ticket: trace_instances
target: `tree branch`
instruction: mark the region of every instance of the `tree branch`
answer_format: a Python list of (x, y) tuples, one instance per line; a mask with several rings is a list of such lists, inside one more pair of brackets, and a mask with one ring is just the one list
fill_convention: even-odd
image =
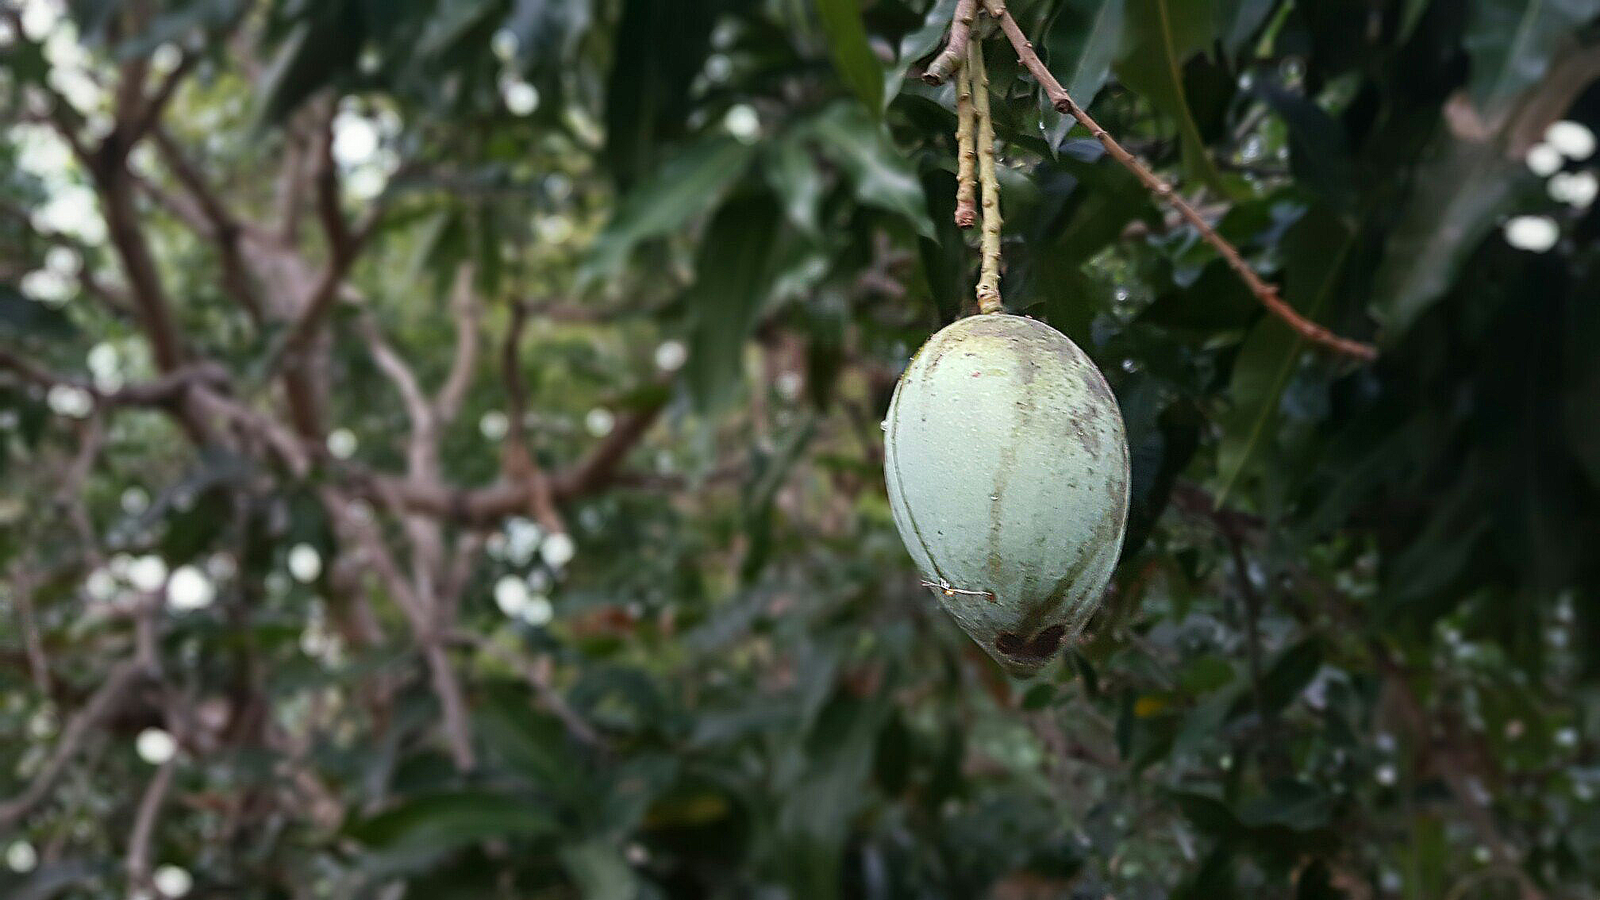
[(129, 687), (147, 671), (145, 664), (136, 658), (118, 663), (85, 704), (63, 729), (54, 753), (39, 773), (22, 793), (0, 805), (0, 830), (8, 830), (45, 798), (68, 764), (81, 747), (89, 732), (118, 704)]
[(475, 269), (471, 264), (463, 264), (457, 269), (450, 307), (457, 324), (457, 340), (450, 370), (434, 401), (434, 406), (438, 420), (442, 423), (453, 421), (458, 415), (476, 371), (481, 342), (482, 307), (474, 287)]
[(666, 398), (662, 397), (622, 418), (610, 433), (591, 449), (587, 455), (571, 468), (558, 474), (553, 481), (553, 494), (557, 500), (565, 500), (593, 493), (610, 484), (628, 453), (644, 436), (659, 416), (666, 404)]
[(565, 533), (566, 526), (554, 499), (549, 478), (527, 444), (525, 418), (527, 399), (520, 366), (520, 341), (528, 319), (527, 306), (519, 301), (513, 301), (510, 321), (501, 354), (502, 378), (507, 400), (508, 431), (504, 446), (502, 468), (506, 481), (522, 486), (534, 516), (545, 529), (553, 533)]
[(1378, 351), (1372, 345), (1344, 338), (1305, 318), (1279, 297), (1277, 290), (1263, 281), (1230, 243), (1223, 239), (1193, 207), (1114, 139), (1084, 110), (1075, 103), (1062, 85), (1049, 71), (1001, 0), (983, 0), (986, 10), (1000, 25), (1022, 64), (1039, 83), (1057, 111), (1073, 117), (1096, 137), (1111, 156), (1132, 173), (1153, 193), (1167, 202), (1215, 249), (1238, 275), (1261, 304), (1303, 338), (1313, 343), (1362, 360), (1375, 360)]
[(957, 71), (956, 92), (957, 116), (957, 188), (954, 221), (960, 229), (968, 229), (974, 226), (977, 216), (976, 198), (977, 128), (973, 105), (973, 94), (969, 69), (964, 67)]
[(509, 666), (520, 673), (533, 691), (541, 706), (562, 721), (570, 734), (581, 742), (594, 748), (605, 749), (607, 744), (604, 738), (570, 706), (551, 682), (551, 674), (547, 659), (529, 660), (492, 640), (473, 632), (457, 632), (453, 638)]
[(942, 84), (950, 74), (959, 72), (965, 59), (966, 51), (977, 12), (977, 0), (958, 0), (954, 13), (947, 43), (944, 49), (928, 66), (923, 76), (924, 81), (935, 86)]
[(173, 781), (177, 760), (175, 756), (160, 766), (141, 798), (130, 835), (125, 866), (130, 885), (142, 888), (148, 886), (151, 874), (150, 857), (150, 846), (159, 814)]

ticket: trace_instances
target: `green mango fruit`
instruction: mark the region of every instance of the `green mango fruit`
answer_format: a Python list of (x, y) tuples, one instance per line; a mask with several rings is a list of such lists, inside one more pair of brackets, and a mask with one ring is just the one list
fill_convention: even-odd
[(938, 332), (920, 349), (898, 382), (885, 425), (885, 472), (891, 510), (902, 540), (943, 606), (972, 638), (1015, 677), (1036, 674), (1065, 641), (1075, 638), (1099, 604), (1121, 549), (1129, 504), (1129, 450), (1119, 407), (1101, 372), (1073, 341), (1044, 323), (1018, 315), (988, 314), (961, 319)]

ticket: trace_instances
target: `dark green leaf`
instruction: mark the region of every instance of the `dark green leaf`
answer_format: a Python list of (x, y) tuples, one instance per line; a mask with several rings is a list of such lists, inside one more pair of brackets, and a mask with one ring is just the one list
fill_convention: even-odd
[(766, 299), (779, 220), (779, 210), (770, 195), (762, 194), (735, 198), (718, 211), (702, 241), (695, 282), (685, 297), (694, 322), (689, 341), (688, 382), (699, 406), (712, 410), (730, 401), (740, 388), (745, 341)]
[(584, 271), (584, 281), (589, 282), (613, 277), (639, 242), (672, 233), (693, 218), (715, 207), (729, 187), (742, 176), (754, 153), (753, 148), (725, 136), (706, 138), (683, 149), (650, 177), (635, 187), (623, 198), (610, 222), (597, 238)]
[(1498, 113), (1501, 104), (1541, 81), (1560, 49), (1572, 46), (1577, 31), (1600, 14), (1600, 3), (1590, 0), (1477, 0), (1469, 5), (1468, 27), (1465, 42), (1472, 59), (1471, 96), (1484, 114)]
[(924, 195), (914, 167), (894, 146), (883, 126), (866, 115), (858, 106), (836, 104), (817, 117), (810, 125), (823, 152), (847, 172), (855, 184), (856, 194), (863, 203), (901, 215), (924, 237), (933, 237), (933, 229)]
[(259, 118), (263, 123), (276, 124), (281, 122), (312, 94), (354, 65), (359, 52), (365, 27), (363, 18), (350, 0), (330, 0), (313, 6), (311, 13), (299, 23), (278, 51), (272, 64), (265, 74), (258, 94)]
[(1125, 0), (1128, 44), (1115, 65), (1119, 76), (1126, 85), (1147, 98), (1158, 109), (1176, 121), (1186, 173), (1191, 177), (1226, 195), (1230, 193), (1209, 153), (1190, 108), (1184, 85), (1183, 64), (1192, 54), (1208, 45), (1214, 39), (1215, 13), (1213, 0)]
[(875, 116), (882, 110), (884, 101), (884, 71), (868, 42), (858, 0), (816, 0), (816, 7), (827, 38), (835, 67), (865, 108)]
[[(1252, 330), (1235, 360), (1230, 387), (1231, 408), (1220, 419), (1224, 434), (1217, 453), (1220, 487), (1216, 503), (1223, 503), (1265, 442), (1271, 440), (1281, 398), (1303, 349), (1304, 339), (1276, 317), (1267, 316)], [(1304, 316), (1314, 320), (1323, 312), (1336, 287), (1355, 238), (1352, 229), (1325, 210), (1313, 209), (1291, 228), (1284, 240), (1287, 262), (1286, 299)]]
[(350, 826), (346, 832), (352, 839), (370, 849), (388, 854), (399, 854), (412, 851), (441, 852), (489, 839), (534, 837), (554, 832), (556, 822), (530, 797), (476, 790), (437, 794), (409, 799), (392, 808)]
[[(1086, 109), (1092, 104), (1109, 78), (1111, 67), (1122, 47), (1124, 28), (1124, 0), (1067, 0), (1058, 11), (1042, 41), (1046, 61), (1077, 104)], [(1057, 146), (1076, 122), (1071, 117), (1063, 116), (1051, 109), (1046, 117), (1055, 121), (1050, 134), (1050, 145)]]

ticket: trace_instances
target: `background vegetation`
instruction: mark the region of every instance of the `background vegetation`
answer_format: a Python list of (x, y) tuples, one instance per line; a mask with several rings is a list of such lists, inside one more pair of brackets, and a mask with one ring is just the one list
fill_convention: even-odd
[(900, 367), (928, 334), (971, 307), (974, 256), (952, 224), (954, 96), (915, 78), (941, 42), (954, 0), (4, 0), (0, 47), (0, 895), (10, 898), (1114, 897), (1581, 898), (1600, 884), (1600, 553), (1600, 262), (1590, 126), (1600, 120), (1600, 2), (1579, 0), (1015, 0), (1011, 7), (1075, 98), (1186, 196), (1306, 315), (1382, 350), (1371, 365), (1311, 350), (1262, 309), (1197, 235), (1045, 103), (998, 38), (989, 42), (1006, 220), (1005, 300), (1076, 339), (1112, 380), (1130, 432), (1135, 496), (1127, 544), (1107, 601), (1082, 641), (1034, 680), (1009, 682), (920, 588), (887, 514), (878, 426)]

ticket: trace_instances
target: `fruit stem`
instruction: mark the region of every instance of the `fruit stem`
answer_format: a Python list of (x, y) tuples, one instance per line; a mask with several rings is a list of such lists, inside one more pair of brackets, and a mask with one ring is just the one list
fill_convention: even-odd
[(957, 179), (958, 183), (954, 216), (955, 224), (962, 229), (969, 229), (975, 225), (977, 216), (976, 199), (976, 119), (974, 114), (972, 86), (968, 69), (964, 67), (956, 71), (956, 101), (958, 118), (957, 139)]
[(972, 40), (968, 46), (968, 60), (965, 72), (971, 88), (976, 129), (977, 168), (981, 189), (982, 224), (980, 276), (976, 292), (980, 314), (1004, 312), (999, 287), (1001, 260), (1001, 235), (1002, 223), (998, 181), (996, 173), (994, 132), (990, 107), (989, 84), (980, 40)]

